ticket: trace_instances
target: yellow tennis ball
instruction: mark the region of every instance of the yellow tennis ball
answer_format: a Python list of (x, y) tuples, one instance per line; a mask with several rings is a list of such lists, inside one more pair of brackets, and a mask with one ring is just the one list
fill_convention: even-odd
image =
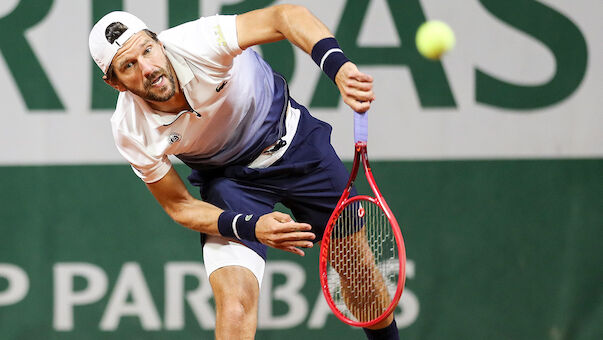
[(439, 59), (442, 55), (453, 47), (455, 43), (455, 37), (451, 28), (445, 23), (441, 21), (433, 20), (423, 23), (418, 29), (416, 35), (416, 45), (419, 52), (425, 57), (434, 60)]

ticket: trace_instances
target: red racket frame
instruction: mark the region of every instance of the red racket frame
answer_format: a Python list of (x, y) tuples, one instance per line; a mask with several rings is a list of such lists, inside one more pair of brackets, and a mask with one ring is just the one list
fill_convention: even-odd
[[(391, 210), (384, 199), (375, 182), (368, 159), (367, 152), (367, 143), (363, 141), (355, 142), (355, 155), (351, 173), (347, 186), (329, 220), (326, 227), (321, 245), (319, 260), (319, 273), (322, 291), (327, 303), (336, 316), (343, 322), (352, 326), (361, 327), (369, 327), (383, 321), (397, 306), (403, 292), (405, 281), (405, 272), (406, 256), (403, 238), (397, 221)], [(370, 321), (364, 322), (355, 321), (348, 318), (339, 311), (332, 299), (328, 285), (327, 276), (327, 268), (331, 233), (338, 217), (347, 204), (360, 200), (367, 200), (377, 205), (382, 209), (389, 221), (393, 230), (397, 246), (399, 263), (399, 276), (397, 288), (391, 303), (382, 315), (375, 319)], [(360, 163), (362, 163), (365, 173), (366, 178), (375, 196), (360, 195), (349, 198), (349, 195), (359, 170)]]

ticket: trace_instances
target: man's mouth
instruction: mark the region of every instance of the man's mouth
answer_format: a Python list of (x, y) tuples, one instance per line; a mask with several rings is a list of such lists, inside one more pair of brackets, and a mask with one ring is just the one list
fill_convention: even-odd
[(164, 76), (162, 75), (158, 77), (150, 84), (154, 87), (159, 87), (163, 85), (164, 80)]

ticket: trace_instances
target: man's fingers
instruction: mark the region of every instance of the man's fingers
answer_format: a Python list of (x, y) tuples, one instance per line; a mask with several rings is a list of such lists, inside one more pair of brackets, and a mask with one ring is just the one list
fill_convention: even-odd
[(372, 82), (364, 82), (356, 80), (350, 80), (347, 84), (349, 88), (352, 88), (361, 91), (372, 91)]
[(360, 102), (356, 100), (349, 98), (346, 99), (348, 100), (344, 99), (345, 103), (349, 105), (353, 110), (359, 113), (363, 113), (369, 110), (371, 105), (371, 101), (366, 101)]
[(374, 100), (375, 98), (374, 93), (371, 91), (360, 91), (351, 89), (351, 90), (346, 91), (347, 96), (354, 100), (361, 102), (370, 102)]
[(360, 82), (368, 82), (372, 83), (373, 81), (373, 77), (370, 75), (357, 71), (358, 72), (353, 72), (349, 77), (356, 80)]
[(272, 214), (274, 219), (278, 221), (279, 222), (284, 223), (292, 221), (292, 218), (287, 214), (280, 212), (273, 212)]
[(370, 75), (360, 72), (356, 68), (345, 75), (346, 80), (342, 80), (340, 90), (345, 103), (349, 105), (354, 111), (362, 113), (368, 111), (371, 105), (371, 102), (375, 100), (375, 95), (373, 91), (373, 79)]
[(374, 78), (370, 75), (362, 72), (358, 70), (357, 66), (354, 63), (350, 62), (346, 62), (341, 68), (347, 78), (352, 78), (356, 79), (360, 81), (367, 81), (372, 82)]
[(272, 240), (276, 243), (296, 246), (296, 247), (311, 248), (313, 245), (313, 240), (315, 239), (315, 235), (312, 233), (292, 233), (288, 234), (285, 234)]
[(279, 249), (287, 251), (300, 256), (305, 256), (305, 252), (300, 249), (293, 247), (282, 247), (284, 248), (279, 248)]
[(336, 83), (339, 89), (345, 103), (353, 109), (354, 111), (362, 113), (368, 111), (371, 105), (371, 102), (375, 100), (375, 95), (373, 92), (373, 77), (370, 75), (359, 71), (356, 65), (351, 62), (347, 62), (341, 67), (336, 76)]
[(301, 223), (290, 221), (291, 222), (282, 223), (279, 225), (277, 227), (279, 233), (285, 233), (301, 231), (308, 231), (312, 229), (311, 225), (310, 225), (306, 223)]
[(270, 237), (270, 241), (276, 244), (286, 244), (291, 243), (291, 244), (295, 243), (297, 246), (310, 247), (312, 246), (312, 242), (316, 237), (315, 233), (309, 232), (289, 232), (285, 233), (278, 233), (273, 235), (273, 237)]
[(269, 243), (268, 245), (274, 248), (283, 250), (294, 253), (299, 255), (304, 256), (304, 252), (301, 248), (311, 248), (314, 246), (312, 242), (302, 241), (297, 241), (293, 242), (287, 242), (279, 243), (281, 242), (273, 243)]

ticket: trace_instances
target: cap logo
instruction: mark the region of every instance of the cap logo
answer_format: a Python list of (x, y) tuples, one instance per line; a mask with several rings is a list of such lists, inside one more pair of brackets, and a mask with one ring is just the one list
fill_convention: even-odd
[(120, 22), (113, 22), (106, 27), (105, 33), (105, 37), (107, 41), (111, 44), (115, 43), (119, 46), (121, 47), (121, 44), (117, 41), (121, 35), (127, 31), (129, 27)]

